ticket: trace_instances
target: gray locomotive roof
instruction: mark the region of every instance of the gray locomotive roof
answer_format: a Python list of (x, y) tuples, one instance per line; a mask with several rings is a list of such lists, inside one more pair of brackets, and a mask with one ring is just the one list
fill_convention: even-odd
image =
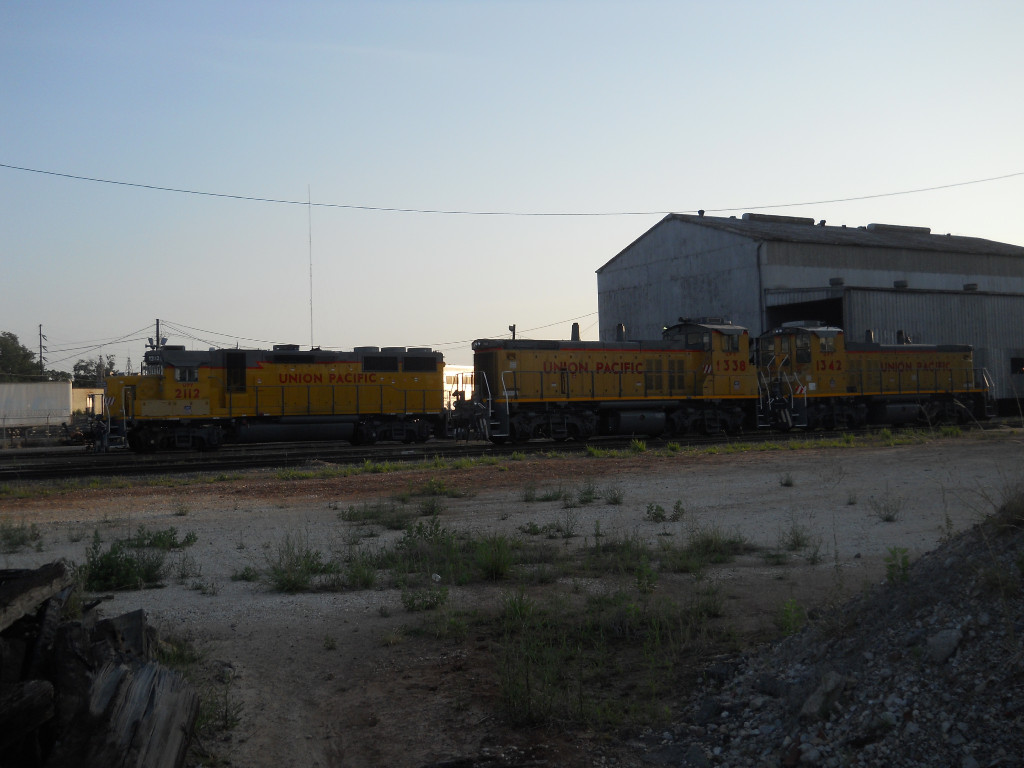
[[(315, 349), (300, 350), (289, 347), (278, 348), (273, 350), (228, 348), (224, 349), (188, 350), (173, 345), (157, 350), (162, 363), (174, 366), (193, 366), (214, 363), (221, 365), (227, 353), (245, 354), (247, 365), (262, 361), (284, 363), (329, 363), (361, 360), (369, 356), (393, 356), (405, 358), (416, 357), (433, 357), (440, 360), (444, 357), (441, 352), (423, 348), (396, 348), (358, 347), (351, 351), (338, 351)], [(153, 354), (152, 350), (146, 354)]]
[(692, 328), (697, 328), (713, 330), (726, 335), (741, 335), (748, 330), (746, 327), (736, 325), (727, 319), (723, 318), (681, 318), (676, 323), (665, 327), (663, 330), (663, 335), (674, 330), (688, 330)]
[(842, 329), (837, 327), (806, 323), (787, 323), (780, 327), (775, 328), (762, 334), (762, 336), (788, 335), (798, 332), (812, 333), (821, 337), (830, 337), (845, 333)]
[(980, 238), (931, 233), (927, 228), (877, 224), (855, 227), (819, 225), (809, 218), (744, 214), (742, 218), (701, 216), (684, 214), (669, 214), (596, 271), (601, 271), (653, 231), (670, 221), (678, 221), (710, 228), (755, 240), (843, 246), (890, 248), (982, 255), (1016, 256), (1024, 259), (1024, 247)]

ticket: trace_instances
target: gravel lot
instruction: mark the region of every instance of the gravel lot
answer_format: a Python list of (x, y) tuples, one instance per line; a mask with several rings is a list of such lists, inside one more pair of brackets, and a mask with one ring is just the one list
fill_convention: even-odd
[[(256, 583), (231, 579), (248, 566), (259, 568), (286, 534), (303, 537), (326, 554), (342, 554), (355, 538), (359, 524), (339, 520), (339, 511), (355, 505), (400, 498), (437, 478), (467, 495), (444, 499), (443, 525), (468, 532), (501, 531), (522, 538), (525, 524), (565, 523), (570, 512), (579, 535), (568, 542), (579, 547), (594, 533), (638, 535), (651, 542), (706, 523), (737, 532), (762, 550), (775, 550), (796, 526), (812, 543), (784, 565), (769, 565), (762, 554), (752, 554), (705, 573), (724, 595), (728, 623), (751, 642), (771, 637), (780, 606), (791, 597), (810, 608), (854, 593), (884, 577), (883, 557), (890, 546), (906, 547), (913, 559), (932, 549), (946, 535), (969, 527), (990, 512), (1001, 491), (1020, 479), (1024, 444), (1018, 431), (1001, 430), (905, 445), (708, 454), (642, 455), (619, 458), (533, 458), (465, 469), (412, 469), (331, 479), (283, 480), (273, 471), (254, 472), (237, 479), (172, 486), (84, 490), (32, 498), (0, 497), (0, 524), (38, 526), (41, 547), (2, 555), (4, 568), (31, 567), (62, 557), (82, 563), (94, 530), (107, 542), (145, 527), (197, 533), (198, 541), (184, 552), (190, 574), (183, 581), (170, 576), (163, 588), (113, 594), (99, 608), (107, 616), (142, 607), (163, 634), (191, 640), (203, 653), (208, 674), (232, 681), (225, 689), (241, 720), (213, 749), (223, 764), (242, 766), (338, 766), (513, 765), (541, 759), (560, 765), (639, 765), (641, 757), (600, 734), (519, 732), (504, 726), (494, 709), (492, 672), (471, 638), (460, 644), (437, 642), (404, 631), (422, 617), (405, 612), (398, 589), (283, 595)], [(524, 501), (527, 493), (586, 488), (621, 493), (621, 505), (597, 501), (568, 511), (558, 502)], [(506, 587), (452, 588), (449, 607), (494, 607)], [(678, 503), (684, 514), (679, 522), (652, 522), (646, 512), (652, 504), (670, 512)], [(383, 532), (376, 540), (381, 545), (399, 533)]]

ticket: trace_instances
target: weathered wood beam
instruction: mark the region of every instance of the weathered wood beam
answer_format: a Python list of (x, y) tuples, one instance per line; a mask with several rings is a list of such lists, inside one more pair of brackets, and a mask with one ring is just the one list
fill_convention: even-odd
[(61, 560), (40, 567), (34, 570), (14, 572), (7, 571), (0, 575), (0, 632), (5, 630), (25, 615), (35, 612), (42, 604), (53, 597), (72, 584), (74, 579), (72, 570), (65, 561)]

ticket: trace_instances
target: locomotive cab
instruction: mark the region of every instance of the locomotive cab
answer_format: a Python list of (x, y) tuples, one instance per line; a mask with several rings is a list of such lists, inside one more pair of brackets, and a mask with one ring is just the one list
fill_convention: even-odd
[(762, 373), (770, 383), (778, 383), (787, 389), (792, 388), (800, 392), (820, 396), (847, 392), (847, 366), (843, 331), (839, 328), (801, 323), (797, 325), (786, 325), (762, 336), (758, 344), (759, 362)]
[(813, 322), (800, 322), (786, 324), (760, 337), (756, 346), (760, 375), (758, 425), (786, 429), (797, 426), (810, 428), (861, 425), (866, 417), (862, 404), (842, 400), (842, 396), (848, 392), (849, 367), (842, 329)]
[(692, 385), (687, 395), (718, 398), (751, 397), (756, 393), (756, 379), (749, 352), (750, 342), (748, 330), (723, 318), (680, 318), (677, 324), (662, 329), (663, 340), (676, 342), (689, 352), (697, 352), (702, 354), (688, 356), (692, 372)]

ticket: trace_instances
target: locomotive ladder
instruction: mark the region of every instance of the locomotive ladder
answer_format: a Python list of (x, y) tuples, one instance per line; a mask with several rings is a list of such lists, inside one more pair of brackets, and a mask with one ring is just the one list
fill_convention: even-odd
[[(806, 388), (800, 384), (798, 377), (779, 370), (775, 378), (769, 378), (761, 368), (758, 373), (757, 423), (759, 427), (768, 428), (778, 425), (788, 428), (793, 427), (806, 427), (808, 422), (807, 395)], [(771, 371), (771, 363), (766, 369)]]

